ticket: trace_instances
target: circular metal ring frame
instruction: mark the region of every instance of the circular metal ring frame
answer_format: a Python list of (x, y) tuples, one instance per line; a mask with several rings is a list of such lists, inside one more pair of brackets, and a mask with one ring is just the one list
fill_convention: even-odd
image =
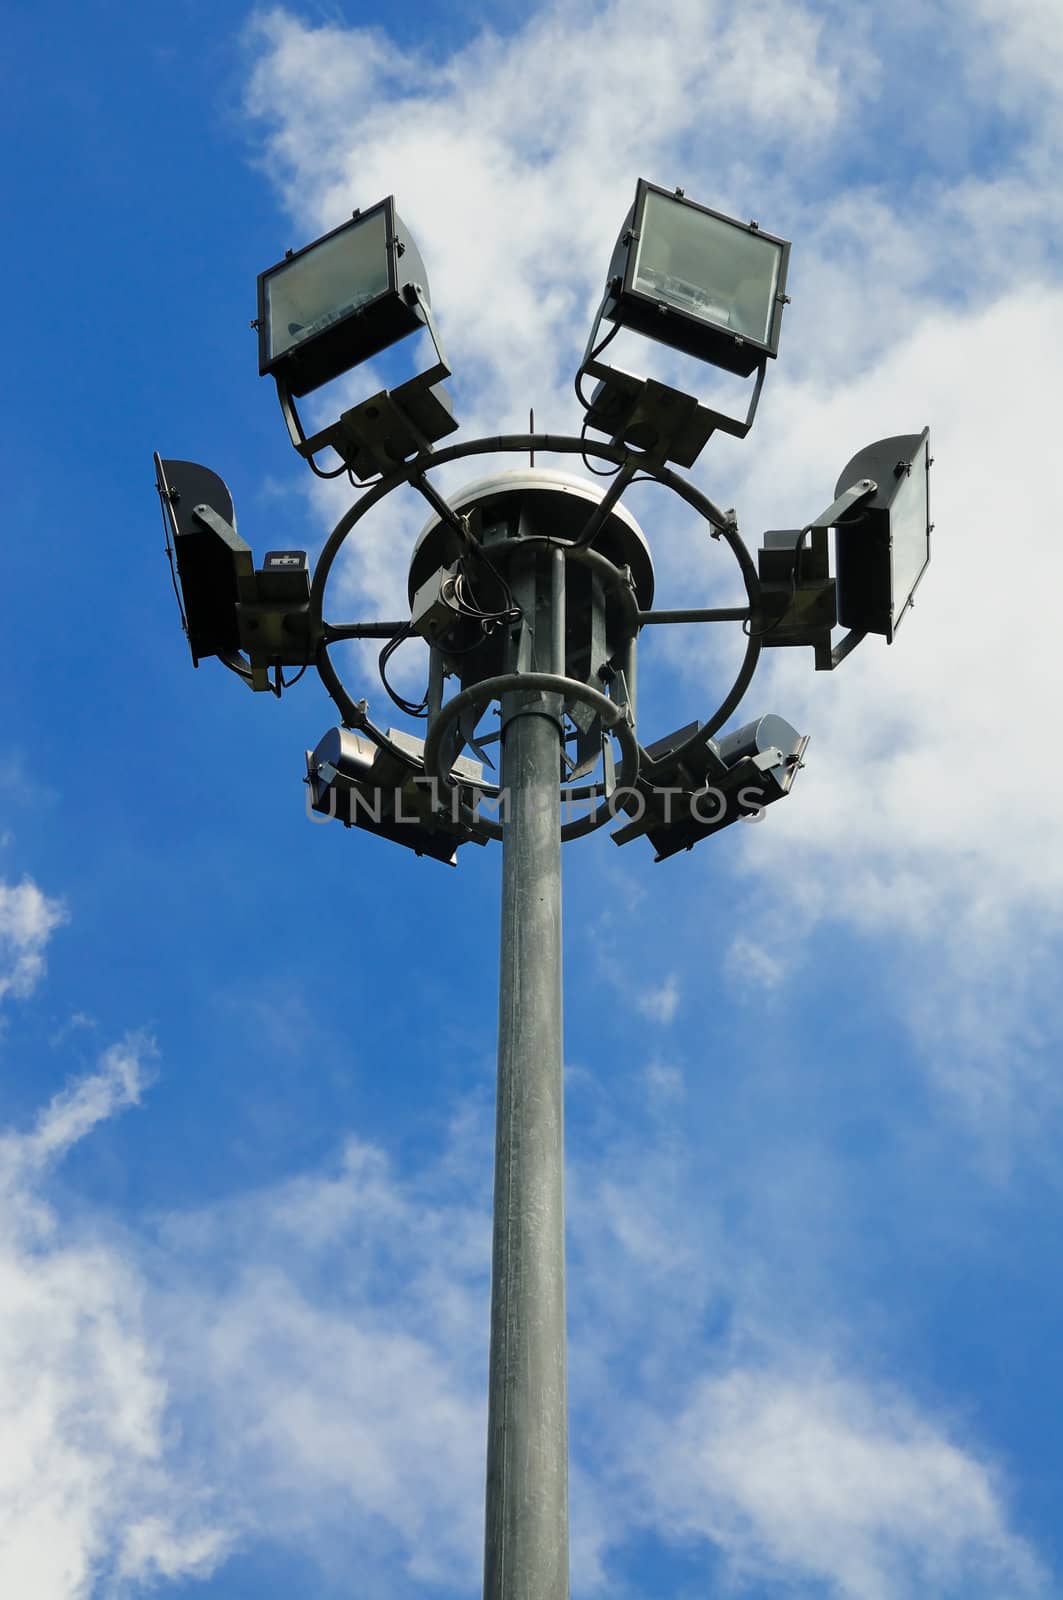
[[(503, 838), (503, 825), (474, 811), (460, 800), (460, 789), (468, 785), (456, 784), (441, 767), (445, 738), (453, 725), (470, 706), (482, 709), (504, 694), (525, 692), (556, 695), (564, 701), (587, 704), (599, 714), (607, 731), (617, 738), (622, 752), (621, 768), (613, 788), (598, 807), (586, 816), (561, 825), (562, 842), (590, 833), (615, 816), (612, 797), (621, 789), (633, 789), (639, 770), (640, 750), (624, 707), (580, 680), (543, 672), (507, 673), (476, 683), (447, 701), (436, 718), (425, 742), (424, 768), (452, 798), (457, 797), (457, 814), (466, 825), (497, 840)], [(571, 791), (566, 795), (569, 801), (584, 797)]]
[[(404, 762), (410, 758), (369, 720), (366, 703), (353, 700), (330, 658), (330, 642), (324, 638), (323, 603), (327, 582), (341, 547), (363, 518), (387, 495), (433, 469), (466, 457), (539, 451), (545, 454), (593, 456), (621, 468), (632, 461), (633, 451), (615, 444), (562, 435), (510, 434), (469, 441), (415, 457), (367, 488), (332, 529), (316, 565), (310, 593), (310, 628), (321, 637), (315, 663), (321, 681), (340, 714), (344, 726), (363, 731), (378, 747)], [(606, 726), (622, 746), (621, 772), (611, 792), (590, 815), (562, 826), (564, 841), (593, 831), (613, 816), (612, 795), (635, 782), (619, 782), (629, 771), (633, 749), (636, 777), (643, 754), (622, 708), (587, 684), (550, 674), (517, 674), (487, 680), (446, 701), (426, 741), (425, 768), (439, 756), (442, 734), (466, 706), (497, 697), (483, 690), (504, 684), (503, 693), (521, 687), (533, 690), (549, 681), (551, 691), (607, 709), (612, 719)], [(761, 590), (757, 568), (734, 523), (707, 496), (669, 468), (643, 465), (636, 456), (637, 481), (654, 481), (671, 490), (710, 524), (714, 538), (724, 538), (739, 565), (751, 611), (760, 610)], [(701, 746), (729, 719), (749, 688), (760, 653), (760, 636), (751, 628), (736, 679), (713, 715), (683, 744), (670, 752), (669, 760), (681, 760), (685, 749)], [(466, 825), (493, 838), (502, 838), (502, 824), (475, 814), (459, 800), (459, 813)], [(590, 548), (543, 538), (579, 558), (613, 567)], [(598, 797), (604, 786), (591, 784), (584, 789), (564, 792), (569, 801)], [(436, 775), (452, 793), (456, 786), (447, 774)], [(485, 786), (481, 793), (498, 795), (497, 786)]]

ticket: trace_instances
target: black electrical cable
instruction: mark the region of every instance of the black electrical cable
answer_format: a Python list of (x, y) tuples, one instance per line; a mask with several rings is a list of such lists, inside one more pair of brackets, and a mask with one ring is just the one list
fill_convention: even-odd
[[(620, 323), (615, 323), (603, 339), (592, 350), (587, 360), (594, 361), (620, 331)], [(581, 452), (581, 458), (586, 469), (594, 475), (611, 478), (620, 470), (619, 465), (609, 469), (602, 469), (591, 464), (585, 453)], [(577, 371), (574, 381), (575, 393), (585, 412), (591, 408), (582, 390), (582, 371)], [(585, 440), (588, 424), (585, 416), (580, 433), (580, 438)]]
[(428, 708), (428, 697), (427, 690), (421, 702), (415, 703), (398, 694), (389, 683), (387, 676), (387, 666), (391, 657), (402, 643), (412, 636), (412, 628), (408, 624), (402, 632), (386, 642), (379, 655), (378, 664), (381, 680), (386, 692), (395, 704), (405, 713), (413, 717), (426, 717)]
[[(617, 335), (621, 325), (617, 321), (603, 339), (592, 350), (587, 360), (594, 361)], [(589, 409), (589, 404), (582, 391), (581, 383), (582, 369), (577, 372), (574, 381), (576, 396), (585, 410)]]
[(496, 621), (501, 613), (483, 608), (477, 601), (467, 574), (461, 569), (454, 580), (448, 597), (444, 585), (444, 594), (446, 598), (451, 598), (460, 615), (482, 622)]
[[(486, 616), (495, 617), (502, 621), (519, 620), (523, 613), (514, 596), (510, 584), (487, 554), (482, 544), (472, 539), (470, 534), (470, 547), (498, 584), (503, 596), (504, 607), (498, 611), (482, 613)], [(461, 563), (461, 574), (471, 591), (471, 581), (463, 563)]]
[[(586, 469), (594, 475), (609, 478), (613, 478), (620, 469), (620, 465), (604, 469), (593, 466), (585, 453), (581, 451), (581, 458)], [(585, 440), (589, 421), (585, 416), (580, 431), (580, 439)]]
[(282, 673), (278, 670), (278, 676), (281, 689), (289, 689), (299, 682), (309, 666), (310, 662), (308, 657), (294, 677), (289, 680), (285, 680)]
[[(500, 625), (507, 621), (517, 620), (521, 615), (508, 584), (495, 569), (491, 569), (496, 579), (503, 588), (506, 605), (499, 609), (486, 609), (477, 601), (468, 572), (462, 564), (455, 583), (454, 596), (459, 612), (482, 622)], [(463, 597), (466, 593), (470, 596), (467, 602)]]
[(340, 467), (334, 470), (329, 471), (319, 468), (311, 455), (305, 458), (313, 473), (320, 478), (326, 480), (332, 480), (350, 471), (346, 462), (342, 463)]

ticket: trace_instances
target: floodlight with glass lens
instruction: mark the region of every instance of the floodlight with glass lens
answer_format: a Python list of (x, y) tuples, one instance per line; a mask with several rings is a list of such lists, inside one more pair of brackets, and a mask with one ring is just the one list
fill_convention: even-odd
[(612, 296), (604, 317), (739, 375), (749, 376), (766, 357), (777, 355), (790, 243), (763, 232), (756, 222), (743, 223), (639, 179), (635, 203), (620, 236), (611, 265)]
[[(777, 356), (790, 244), (761, 230), (757, 221), (743, 223), (641, 179), (611, 260), (606, 292), (598, 312), (577, 381), (587, 374), (601, 380), (587, 407), (588, 425), (665, 458), (690, 466), (715, 428), (743, 438), (752, 426), (768, 358)], [(746, 419), (731, 418), (675, 391), (639, 379), (605, 364), (600, 357), (607, 341), (598, 337), (603, 319), (639, 333), (738, 376), (757, 374)]]
[[(293, 445), (312, 463), (315, 452), (331, 445), (348, 465), (365, 476), (394, 464), (457, 428), (441, 381), (450, 375), (432, 319), (427, 276), (422, 257), (389, 197), (297, 252), (292, 252), (258, 277), (259, 371), (274, 378)], [(437, 358), (430, 370), (345, 412), (340, 422), (307, 439), (294, 400), (315, 390), (422, 328), (430, 334)]]
[(298, 251), (287, 253), (284, 259), (258, 276), (260, 374), (279, 376), (291, 394), (301, 397), (362, 362), (423, 325), (416, 308), (403, 293), (404, 286), (416, 284), (428, 300), (427, 278), (421, 256), (395, 212), (393, 196)]
[(930, 560), (929, 478), (929, 429), (922, 433), (881, 439), (857, 452), (838, 479), (838, 493), (861, 479), (874, 480), (876, 490), (835, 526), (838, 622), (858, 633), (878, 633), (891, 642)]

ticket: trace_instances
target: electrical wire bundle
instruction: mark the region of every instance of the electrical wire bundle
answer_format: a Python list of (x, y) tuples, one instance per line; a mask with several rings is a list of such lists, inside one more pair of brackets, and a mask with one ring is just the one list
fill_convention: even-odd
[[(473, 588), (465, 558), (460, 559), (455, 574), (444, 581), (439, 592), (458, 617), (476, 625), (476, 636), (465, 645), (447, 644), (446, 655), (464, 655), (479, 647), (500, 628), (520, 618), (522, 614), (507, 580), (484, 552), (482, 546), (476, 545), (474, 549), (475, 557), (483, 563), (500, 588), (503, 600), (502, 608), (491, 609), (481, 605)], [(426, 717), (428, 712), (428, 690), (420, 702), (415, 703), (400, 695), (388, 682), (387, 667), (399, 646), (414, 635), (412, 624), (408, 624), (388, 641), (379, 654), (379, 669), (382, 683), (391, 700), (409, 716)]]
[[(589, 361), (595, 360), (620, 331), (620, 324), (616, 323), (591, 352)], [(618, 467), (602, 468), (593, 465), (585, 453), (581, 453), (584, 466), (588, 471), (597, 476), (612, 477), (619, 469)], [(585, 411), (589, 411), (590, 405), (582, 389), (582, 372), (577, 372), (574, 382), (576, 396)], [(587, 437), (588, 421), (585, 415), (580, 432), (581, 441)]]
[(421, 701), (415, 704), (399, 694), (390, 684), (387, 677), (387, 666), (398, 647), (413, 635), (412, 625), (406, 624), (403, 628), (384, 644), (379, 656), (378, 663), (381, 680), (388, 695), (399, 708), (411, 717), (427, 717), (428, 701), (427, 689)]

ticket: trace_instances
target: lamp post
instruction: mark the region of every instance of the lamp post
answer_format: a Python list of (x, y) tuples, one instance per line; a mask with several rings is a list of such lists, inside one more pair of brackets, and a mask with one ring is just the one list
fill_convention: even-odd
[[(388, 199), (270, 269), (259, 278), (260, 371), (273, 377), (292, 444), (320, 476), (347, 475), (361, 491), (328, 538), (312, 576), (302, 551), (271, 551), (257, 570), (222, 480), (198, 464), (154, 457), (174, 576), (194, 662), (214, 654), (254, 690), (283, 694), (312, 663), (341, 718), (306, 756), (307, 803), (311, 810), (447, 862), (467, 843), (503, 842), (497, 1098), (486, 1482), (484, 1600), (568, 1600), (568, 1553), (561, 952), (561, 845), (615, 821), (617, 844), (645, 836), (663, 861), (789, 794), (809, 742), (781, 717), (769, 713), (728, 732), (763, 648), (809, 646), (818, 669), (834, 669), (869, 631), (891, 638), (929, 559), (928, 434), (893, 436), (855, 454), (829, 507), (804, 528), (769, 532), (755, 563), (734, 520), (668, 463), (691, 466), (717, 428), (744, 437), (752, 423), (768, 360), (777, 354), (789, 244), (640, 180), (575, 384), (587, 416), (579, 438), (530, 432), (436, 447), (456, 427), (442, 381), (450, 374), (435, 331), (422, 259)], [(741, 623), (747, 637), (739, 673), (707, 717), (640, 745), (637, 732), (637, 643), (644, 626)], [(746, 594), (743, 606), (655, 610), (651, 547), (621, 499), (633, 478), (651, 478), (683, 499), (737, 563)], [(327, 584), (339, 551), (372, 507), (406, 484), (420, 493), (432, 513), (411, 555), (408, 616), (385, 621), (331, 622), (323, 614)], [(603, 319), (755, 380), (747, 418), (727, 418), (691, 396), (605, 364)], [(429, 333), (436, 357), (427, 370), (360, 403), (308, 438), (294, 401), (418, 329)], [(338, 642), (378, 639), (382, 686), (404, 715), (424, 718), (425, 737), (378, 725), (345, 685), (331, 655)], [(447, 499), (429, 473), (461, 458), (527, 452), (605, 463), (611, 483), (532, 465), (481, 479)], [(400, 696), (386, 674), (394, 651), (415, 635), (428, 646), (428, 684), (419, 703)], [(829, 529), (836, 529), (836, 575), (830, 573)], [(497, 782), (487, 777), (496, 742), (501, 756)], [(480, 728), (492, 706), (500, 713), (497, 731)], [(599, 380), (588, 401), (583, 378)], [(850, 632), (834, 645), (839, 620)]]

